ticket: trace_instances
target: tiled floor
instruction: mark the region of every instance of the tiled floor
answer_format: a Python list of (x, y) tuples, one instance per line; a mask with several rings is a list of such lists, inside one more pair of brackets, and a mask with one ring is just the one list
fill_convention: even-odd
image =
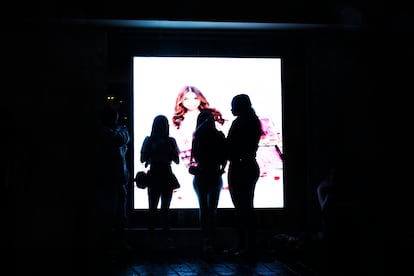
[(114, 264), (110, 267), (101, 266), (100, 275), (159, 275), (247, 275), (278, 275), (282, 276), (295, 275), (302, 275), (290, 269), (280, 262), (275, 259), (261, 259), (255, 262), (248, 262), (224, 259), (220, 257), (213, 257), (210, 259), (206, 259), (199, 256), (193, 256), (177, 254), (172, 253), (171, 255), (165, 255), (161, 254), (154, 256), (143, 258), (136, 257), (124, 263)]
[(231, 256), (224, 253), (223, 249), (231, 247), (233, 234), (230, 229), (221, 229), (220, 236), (216, 245), (216, 252), (207, 256), (201, 252), (201, 241), (198, 229), (173, 229), (170, 234), (171, 239), (164, 238), (159, 230), (152, 236), (144, 229), (133, 229), (129, 231), (129, 238), (131, 242), (132, 248), (129, 253), (117, 258), (116, 257), (104, 259), (95, 266), (94, 271), (90, 271), (90, 275), (110, 275), (114, 276), (153, 275), (161, 276), (166, 275), (267, 275), (292, 276), (295, 275), (318, 275), (310, 270), (306, 271), (290, 265), (280, 259), (270, 251), (266, 249), (266, 244), (264, 238), (260, 242), (257, 251), (253, 258)]

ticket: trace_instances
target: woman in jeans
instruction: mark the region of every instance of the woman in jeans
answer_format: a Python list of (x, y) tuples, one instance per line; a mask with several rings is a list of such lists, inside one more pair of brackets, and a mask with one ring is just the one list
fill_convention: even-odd
[(202, 110), (197, 118), (197, 124), (192, 143), (192, 157), (197, 166), (195, 171), (190, 172), (195, 175), (193, 181), (193, 186), (198, 198), (199, 206), (199, 220), (200, 226), (203, 236), (203, 249), (205, 253), (210, 253), (213, 249), (213, 244), (215, 232), (217, 207), (221, 190), (223, 185), (222, 176), (226, 163), (226, 142), (224, 133), (216, 129), (214, 117), (213, 113), (208, 110)]
[(245, 94), (239, 94), (232, 99), (231, 106), (233, 115), (237, 117), (232, 123), (227, 138), (229, 154), (229, 164), (228, 181), (230, 194), (236, 211), (237, 235), (237, 245), (234, 254), (239, 255), (247, 254), (253, 256), (254, 252), (256, 231), (256, 223), (254, 213), (254, 193), (256, 184), (259, 178), (260, 172), (259, 166), (256, 159), (256, 153), (258, 149), (260, 138), (263, 133), (261, 123), (252, 106), (249, 96)]

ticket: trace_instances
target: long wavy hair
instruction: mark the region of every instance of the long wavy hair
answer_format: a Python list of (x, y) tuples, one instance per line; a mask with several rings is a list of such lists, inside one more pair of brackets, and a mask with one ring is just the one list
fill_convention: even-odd
[(206, 109), (211, 111), (214, 117), (214, 120), (223, 125), (225, 121), (222, 116), (221, 112), (214, 108), (210, 107), (209, 103), (206, 98), (203, 94), (197, 87), (193, 86), (184, 86), (180, 91), (177, 96), (175, 104), (174, 113), (172, 120), (173, 123), (176, 128), (179, 129), (182, 122), (185, 118), (185, 114), (188, 112), (187, 108), (183, 104), (184, 100), (187, 92), (191, 92), (195, 93), (197, 98), (200, 100), (200, 104), (198, 108), (200, 111)]

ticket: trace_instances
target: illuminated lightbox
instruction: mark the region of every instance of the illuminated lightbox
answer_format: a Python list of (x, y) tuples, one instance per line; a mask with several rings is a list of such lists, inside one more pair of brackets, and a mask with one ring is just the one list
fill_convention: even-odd
[[(156, 115), (163, 114), (170, 120), (170, 136), (176, 138), (179, 148), (183, 151), (191, 147), (191, 135), (195, 128), (195, 117), (184, 118), (183, 125), (178, 131), (172, 122), (178, 93), (186, 86), (194, 86), (200, 90), (211, 107), (215, 108), (221, 112), (225, 121), (223, 125), (216, 125), (227, 137), (228, 129), (235, 118), (231, 112), (231, 101), (234, 96), (241, 93), (249, 95), (254, 109), (261, 120), (263, 129), (265, 133), (262, 137), (257, 154), (257, 160), (260, 166), (260, 176), (256, 185), (254, 203), (254, 208), (284, 208), (284, 173), (282, 161), (277, 151), (277, 147), (283, 152), (283, 140), (281, 58), (250, 58), (194, 57), (141, 57), (135, 56), (133, 60), (133, 106), (134, 168), (133, 175), (144, 168), (140, 160), (140, 150), (145, 136), (150, 135), (153, 120)], [(172, 168), (182, 186), (174, 191), (170, 209), (189, 209), (198, 208), (198, 201), (193, 186), (193, 175), (189, 174), (184, 160), (180, 160), (180, 164), (172, 163)], [(139, 189), (134, 186), (133, 209), (148, 209), (148, 198), (147, 189)], [(219, 201), (218, 208), (234, 208), (230, 195), (227, 182), (227, 173), (223, 173), (223, 185)]]

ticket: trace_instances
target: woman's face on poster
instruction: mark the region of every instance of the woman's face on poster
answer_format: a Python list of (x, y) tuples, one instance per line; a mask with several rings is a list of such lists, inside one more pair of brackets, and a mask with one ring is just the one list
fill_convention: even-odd
[(183, 100), (183, 105), (188, 111), (192, 111), (198, 109), (199, 106), (201, 101), (200, 100), (194, 92), (187, 92)]

